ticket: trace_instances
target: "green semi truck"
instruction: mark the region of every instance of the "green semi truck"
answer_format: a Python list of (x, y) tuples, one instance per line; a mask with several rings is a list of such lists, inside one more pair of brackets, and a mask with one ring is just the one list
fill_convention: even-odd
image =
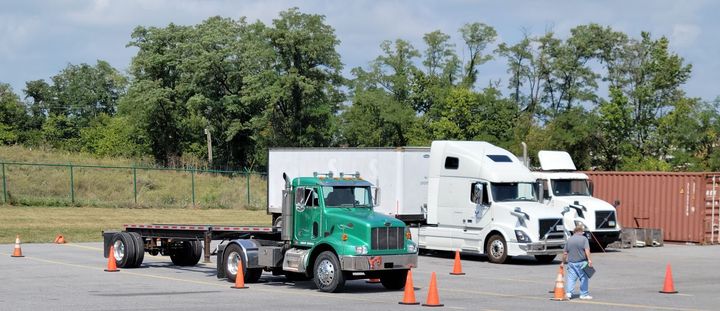
[[(417, 266), (417, 246), (413, 241), (408, 227), (400, 220), (375, 212), (372, 208), (379, 204), (379, 189), (360, 177), (359, 173), (334, 175), (330, 173), (290, 179), (283, 173), (284, 183), (282, 213), (272, 227), (191, 225), (170, 224), (126, 225), (123, 231), (103, 231), (104, 245), (106, 259), (112, 246), (117, 265), (122, 268), (132, 268), (141, 266), (145, 254), (169, 256), (175, 265), (188, 266), (198, 264), (204, 251), (206, 262), (210, 262), (210, 254), (216, 254), (217, 276), (233, 283), (238, 273), (238, 263), (242, 262), (245, 281), (249, 283), (257, 282), (265, 271), (277, 275), (284, 275), (291, 280), (313, 279), (318, 289), (327, 292), (343, 291), (346, 280), (372, 278), (379, 278), (383, 286), (389, 289), (399, 289), (404, 287), (408, 270)], [(210, 247), (212, 240), (221, 240), (213, 253)]]

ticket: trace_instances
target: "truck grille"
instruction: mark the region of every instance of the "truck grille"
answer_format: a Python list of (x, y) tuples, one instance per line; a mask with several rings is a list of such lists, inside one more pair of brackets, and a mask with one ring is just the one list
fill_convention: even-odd
[(596, 228), (598, 229), (609, 228), (615, 228), (616, 226), (616, 216), (614, 212), (612, 211), (596, 211)]
[(372, 228), (372, 233), (371, 248), (374, 250), (400, 249), (404, 247), (404, 227), (381, 227), (379, 228)]
[(562, 220), (558, 218), (559, 219), (539, 219), (539, 237), (541, 240), (544, 239), (545, 234), (548, 233), (547, 239), (563, 239), (565, 236), (563, 228), (563, 224)]

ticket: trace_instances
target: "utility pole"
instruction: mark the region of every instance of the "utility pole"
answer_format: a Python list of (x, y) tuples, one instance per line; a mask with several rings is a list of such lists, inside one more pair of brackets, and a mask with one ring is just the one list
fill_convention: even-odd
[(212, 151), (211, 134), (208, 128), (206, 128), (205, 127), (204, 132), (206, 135), (207, 140), (208, 156), (208, 162), (210, 166), (212, 163)]

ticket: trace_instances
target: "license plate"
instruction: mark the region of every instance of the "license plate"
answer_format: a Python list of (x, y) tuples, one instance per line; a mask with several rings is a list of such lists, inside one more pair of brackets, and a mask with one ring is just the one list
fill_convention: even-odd
[(614, 227), (616, 224), (616, 222), (614, 221), (609, 221), (608, 224), (609, 226)]
[(564, 229), (564, 225), (557, 225), (556, 228), (557, 231), (563, 231)]

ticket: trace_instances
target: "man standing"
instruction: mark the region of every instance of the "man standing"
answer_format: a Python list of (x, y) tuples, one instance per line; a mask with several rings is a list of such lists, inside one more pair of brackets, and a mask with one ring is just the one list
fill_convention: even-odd
[(568, 261), (567, 276), (567, 290), (566, 295), (569, 300), (572, 296), (572, 292), (574, 291), (575, 283), (579, 278), (580, 281), (580, 299), (589, 300), (593, 298), (589, 295), (589, 279), (583, 270), (586, 264), (592, 268), (592, 262), (590, 258), (589, 240), (583, 235), (584, 231), (583, 226), (578, 226), (574, 229), (574, 233), (567, 241), (564, 250), (561, 267), (564, 267), (564, 263)]

